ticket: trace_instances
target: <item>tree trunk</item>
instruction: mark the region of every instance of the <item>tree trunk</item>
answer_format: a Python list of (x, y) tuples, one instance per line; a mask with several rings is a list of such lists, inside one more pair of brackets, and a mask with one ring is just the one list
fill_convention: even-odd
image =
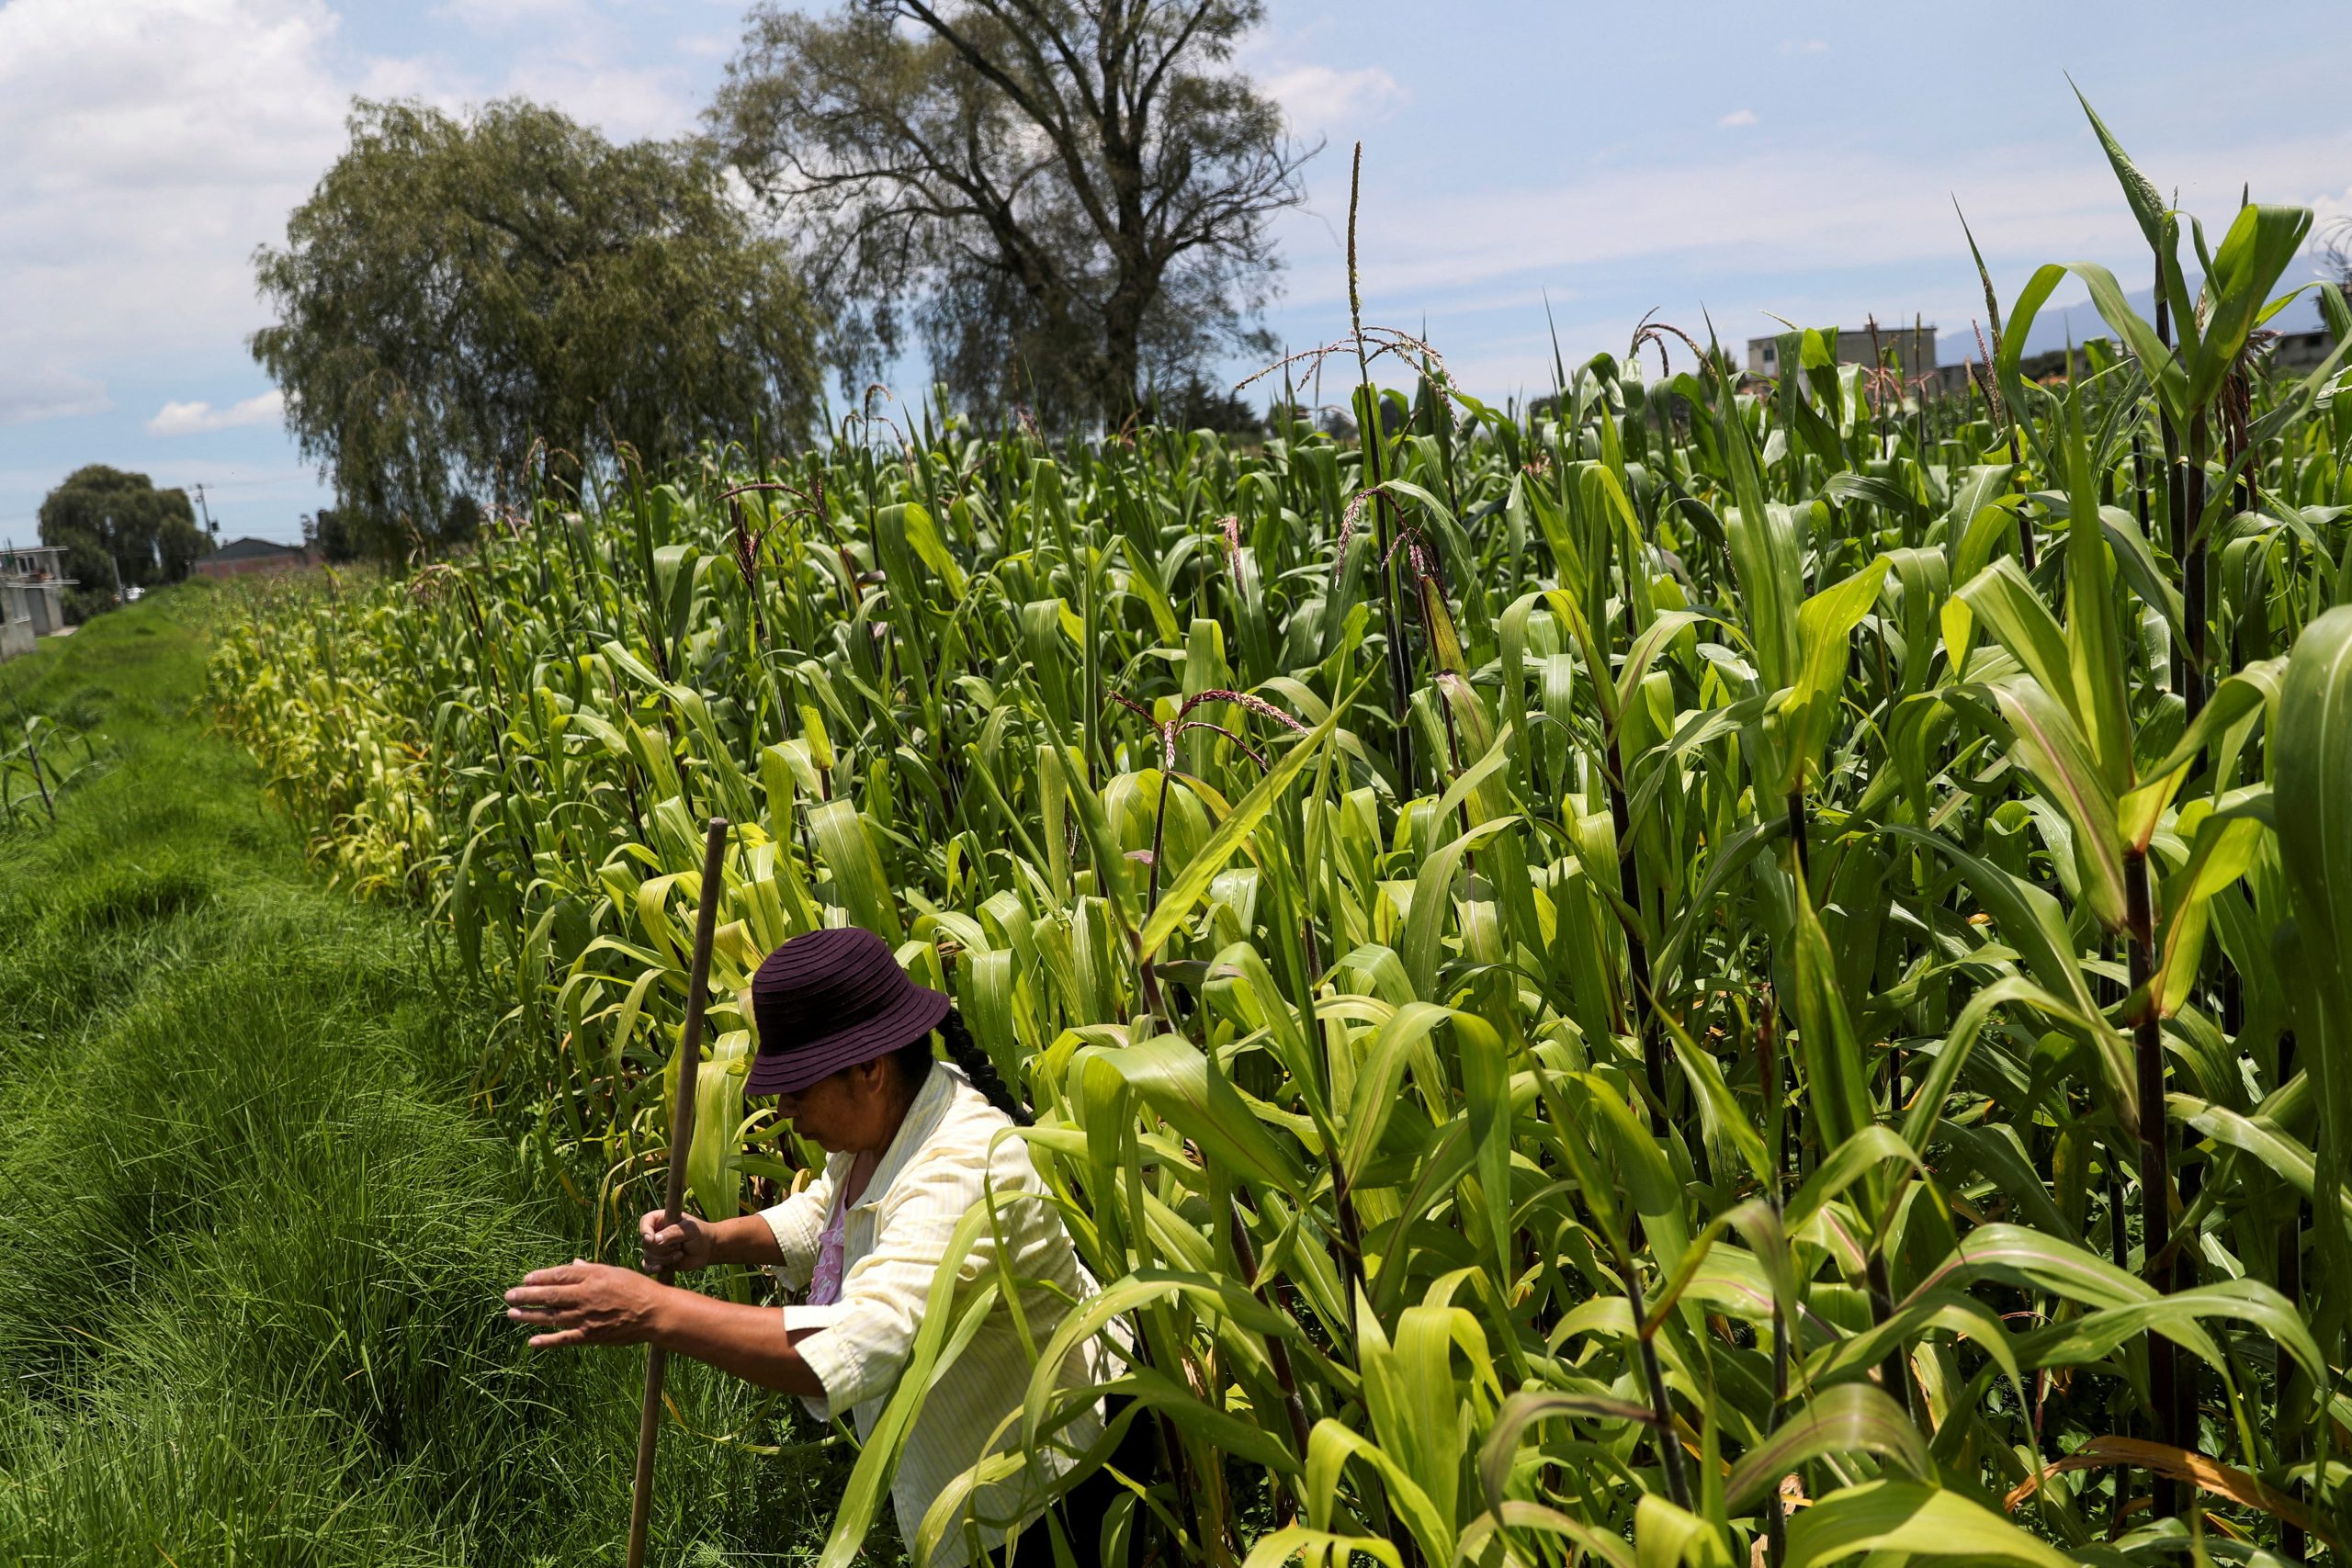
[(1116, 429), (1139, 406), (1137, 383), (1140, 368), (1140, 336), (1144, 314), (1156, 284), (1124, 276), (1105, 306), (1100, 376), (1101, 412), (1106, 429)]

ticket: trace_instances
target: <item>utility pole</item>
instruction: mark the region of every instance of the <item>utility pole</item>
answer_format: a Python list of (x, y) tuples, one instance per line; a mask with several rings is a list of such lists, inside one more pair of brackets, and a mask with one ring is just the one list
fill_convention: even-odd
[(199, 510), (204, 520), (205, 530), (213, 546), (217, 548), (219, 538), (217, 524), (211, 519), (204, 492), (204, 487), (200, 482), (190, 486), (195, 494)]
[(118, 606), (124, 603), (123, 589), (116, 550), (115, 522), (112, 513), (107, 513), (105, 518), (107, 552), (114, 584), (114, 602)]

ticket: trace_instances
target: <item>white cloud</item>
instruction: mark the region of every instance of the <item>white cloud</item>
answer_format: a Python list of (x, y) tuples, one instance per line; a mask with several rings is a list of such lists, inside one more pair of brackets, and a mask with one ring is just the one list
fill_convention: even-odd
[(577, 22), (583, 10), (578, 0), (447, 0), (434, 8), (434, 15), (457, 20), (479, 32), (498, 32), (526, 25), (543, 26), (558, 21)]
[(1261, 79), (1260, 87), (1281, 105), (1293, 130), (1303, 134), (1330, 134), (1385, 117), (1406, 100), (1408, 94), (1388, 71), (1376, 65), (1344, 71), (1317, 63), (1276, 72)]
[(1718, 127), (1738, 129), (1751, 127), (1759, 123), (1759, 116), (1750, 108), (1743, 107), (1722, 116), (1717, 122)]
[[(288, 210), (305, 198), (345, 144), (352, 96), (414, 96), (451, 111), (499, 94), (518, 92), (563, 107), (618, 136), (676, 134), (695, 115), (684, 69), (639, 61), (602, 25), (562, 26), (573, 0), (456, 0), (447, 7), (468, 26), (537, 25), (531, 48), (502, 59), (492, 75), (478, 75), (438, 55), (353, 57), (331, 0), (0, 0), (0, 423), (97, 413), (110, 408), (105, 383), (161, 359), (200, 362), (209, 375), (247, 364), (243, 338), (270, 318), (254, 292), (251, 256), (258, 245), (282, 243)], [(227, 427), (201, 423), (184, 404), (156, 415), (156, 433)], [(262, 421), (263, 414), (205, 409), (200, 420)]]
[(247, 425), (276, 423), (283, 418), (283, 393), (276, 389), (218, 410), (206, 401), (167, 401), (145, 427), (149, 434), (165, 437), (210, 433)]
[[(1989, 259), (2017, 263), (2136, 252), (2139, 233), (2095, 144), (2075, 158), (2052, 158), (2045, 146), (2017, 146), (1973, 151), (1943, 162), (1864, 150), (1793, 146), (1674, 165), (1589, 169), (1558, 181), (1387, 197), (1365, 209), (1363, 275), (1385, 297), (1410, 301), (1532, 276), (1574, 283), (1579, 269), (1737, 254), (1747, 272), (1830, 272), (1925, 262), (1953, 266), (1968, 289), (1974, 286), (1951, 200), (1955, 191)], [(2228, 214), (2249, 174), (2257, 198), (2301, 203), (2342, 186), (2342, 169), (2352, 161), (2352, 132), (2335, 131), (2165, 157), (2163, 165), (2189, 209)], [(1294, 302), (1344, 293), (1344, 273), (1310, 265), (1294, 268)]]
[(2324, 239), (2336, 237), (2335, 232), (2352, 224), (2352, 186), (2348, 186), (2340, 193), (2322, 194), (2311, 202), (2314, 216), (2313, 232)]
[(667, 66), (635, 66), (612, 63), (600, 50), (582, 49), (575, 51), (526, 53), (499, 88), (502, 95), (514, 95), (553, 105), (594, 122), (609, 136), (621, 139), (674, 137), (694, 130), (699, 108), (682, 70)]
[(0, 293), (12, 306), (0, 319), (0, 365), (28, 362), (95, 386), (103, 365), (188, 353), (215, 354), (260, 322), (248, 262), (254, 245), (280, 234), (285, 216), (339, 148), (345, 94), (324, 62), (337, 21), (319, 0), (16, 0), (0, 11)]
[[(1939, 328), (1942, 358), (1976, 355), (1968, 322), (1984, 309), (1949, 196), (1959, 193), (2006, 303), (2037, 264), (2086, 256), (2130, 266), (2143, 244), (2095, 142), (2069, 159), (2035, 143), (1977, 149), (1939, 158), (1810, 144), (1767, 151), (1743, 141), (1738, 155), (1643, 167), (1592, 165), (1504, 187), (1394, 191), (1365, 209), (1362, 247), (1366, 319), (1428, 330), (1461, 381), (1482, 398), (1550, 386), (1552, 349), (1541, 302), (1511, 303), (1549, 288), (1562, 345), (1572, 362), (1599, 348), (1621, 353), (1634, 321), (1649, 306), (1704, 339), (1708, 319), (1728, 342), (1772, 330), (1768, 311), (1809, 323), (1857, 324), (1872, 309), (1883, 321), (1908, 321), (1916, 310)], [(2161, 156), (2188, 209), (2225, 221), (2249, 175), (2257, 197), (2352, 214), (2342, 170), (2352, 162), (2352, 131), (2334, 131)], [(1346, 274), (1337, 246), (1306, 214), (1285, 220), (1284, 243), (1294, 261), (1281, 327), (1294, 344), (1343, 329)], [(2082, 292), (2068, 287), (2043, 311), (2048, 322)]]
[(1830, 46), (1824, 40), (1818, 39), (1784, 39), (1779, 45), (1779, 51), (1784, 56), (1815, 55), (1826, 53)]
[(24, 423), (102, 412), (113, 406), (103, 383), (54, 364), (0, 363), (0, 424)]
[(702, 107), (684, 61), (695, 53), (681, 45), (673, 59), (651, 58), (622, 30), (610, 6), (596, 6), (584, 0), (449, 0), (440, 14), (454, 16), (480, 34), (515, 45), (504, 75), (493, 88), (498, 96), (517, 96), (559, 107), (617, 138), (672, 137), (692, 130)]

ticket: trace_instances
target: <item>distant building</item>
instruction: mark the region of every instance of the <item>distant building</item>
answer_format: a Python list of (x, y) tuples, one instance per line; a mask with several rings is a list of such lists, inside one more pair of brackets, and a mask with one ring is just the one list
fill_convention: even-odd
[(62, 590), (74, 584), (63, 575), (64, 547), (47, 546), (18, 548), (11, 545), (0, 549), (0, 660), (32, 651), (39, 637), (54, 635), (65, 629)]
[[(2281, 333), (2270, 337), (2266, 344), (2257, 338), (2254, 363), (2273, 377), (2301, 378), (2320, 367), (2334, 348), (2334, 338), (2325, 329)], [(2064, 385), (2077, 365), (2088, 366), (2088, 343), (2022, 355), (2017, 369), (2024, 380), (2048, 386)], [(1948, 395), (1967, 386), (1972, 365), (1940, 367), (1936, 373), (1936, 389)], [(2089, 341), (2103, 344), (2110, 356), (2118, 352), (2111, 339), (2099, 338)]]
[(244, 536), (197, 559), (192, 568), (196, 575), (213, 578), (224, 578), (251, 573), (291, 570), (316, 564), (316, 553), (309, 547), (297, 544), (283, 544)]
[[(1907, 378), (1917, 378), (1937, 367), (1937, 327), (1924, 323), (1916, 327), (1878, 327), (1874, 341), (1870, 328), (1838, 330), (1835, 351), (1839, 363), (1871, 365), (1880, 363), (1879, 355), (1891, 350)], [(1782, 373), (1777, 361), (1778, 338), (1768, 336), (1748, 339), (1747, 374), (1758, 378), (1774, 378)]]
[(2333, 338), (2327, 331), (2322, 329), (2306, 332), (2280, 333), (2275, 340), (2269, 351), (2269, 366), (2274, 374), (2305, 376), (2320, 367), (2334, 348)]
[[(1906, 383), (1925, 385), (1931, 395), (1961, 394), (1971, 384), (1971, 358), (1949, 365), (1939, 364), (1936, 327), (1886, 327), (1878, 328), (1875, 348), (1898, 359)], [(2319, 367), (2335, 346), (2332, 333), (2324, 329), (2278, 333), (2259, 352), (2273, 375), (2301, 377)], [(2023, 356), (2018, 369), (2027, 380), (2046, 383), (2064, 382), (2070, 371), (2069, 349), (2054, 348)], [(1748, 338), (1746, 374), (1752, 379), (1776, 379), (1782, 372), (1776, 336)], [(1871, 333), (1866, 329), (1839, 329), (1835, 350), (1840, 364), (1876, 364)], [(2071, 352), (2079, 355), (2085, 345), (2077, 344)]]

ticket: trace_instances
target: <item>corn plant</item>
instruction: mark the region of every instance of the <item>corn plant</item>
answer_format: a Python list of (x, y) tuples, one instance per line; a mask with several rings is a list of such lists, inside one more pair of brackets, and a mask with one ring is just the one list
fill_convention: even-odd
[[(2115, 333), (2052, 389), (2019, 375), (2026, 332), (2065, 269), (2043, 269), (1994, 324), (1986, 379), (1960, 396), (1840, 359), (1828, 333), (1786, 333), (1778, 382), (1745, 385), (1698, 335), (1648, 321), (1627, 353), (1566, 366), (1539, 411), (1482, 404), (1415, 341), (1390, 344), (1422, 380), (1403, 399), (1372, 384), (1373, 328), (1355, 328), (1357, 441), (1286, 424), (1262, 443), (1149, 428), (1093, 445), (977, 430), (941, 401), (763, 468), (719, 449), (684, 471), (541, 490), (467, 558), (372, 590), (256, 604), (220, 642), (215, 693), (324, 862), (364, 891), (423, 902), (465, 971), (512, 998), (480, 1083), (586, 1201), (616, 1216), (660, 1162), (692, 909), (720, 900), (713, 997), (733, 998), (773, 945), (820, 924), (865, 925), (943, 990), (1038, 1118), (1023, 1137), (1102, 1292), (1036, 1347), (1041, 1368), (1082, 1336), (1118, 1337), (1124, 1393), (1168, 1450), (1131, 1506), (1187, 1562), (1811, 1564), (1855, 1555), (2052, 1562), (2334, 1556), (2352, 1522), (2341, 1440), (2352, 1282), (2346, 1022), (2352, 1013), (2352, 401), (2337, 371), (2352, 321), (2331, 292), (2337, 356), (2300, 380), (2267, 373), (2260, 324), (2309, 214), (2249, 205), (2188, 281), (2173, 213), (2097, 126), (2164, 270), (2166, 333), (2133, 316), (2110, 274), (2075, 264)], [(705, 1213), (737, 1213), (812, 1159), (741, 1093), (749, 1011), (721, 998), (687, 1175)], [(950, 1269), (836, 1523), (829, 1562), (854, 1553), (963, 1314), (1006, 1309), (1018, 1280), (956, 1294)], [(988, 1477), (1064, 1442), (1074, 1406), (1042, 1373)], [(719, 888), (699, 886), (700, 821), (737, 822)], [(969, 1522), (962, 1487), (919, 1530), (918, 1552)]]
[(0, 827), (56, 825), (58, 795), (99, 768), (103, 757), (97, 739), (86, 731), (44, 714), (19, 714), (13, 724), (0, 730)]

